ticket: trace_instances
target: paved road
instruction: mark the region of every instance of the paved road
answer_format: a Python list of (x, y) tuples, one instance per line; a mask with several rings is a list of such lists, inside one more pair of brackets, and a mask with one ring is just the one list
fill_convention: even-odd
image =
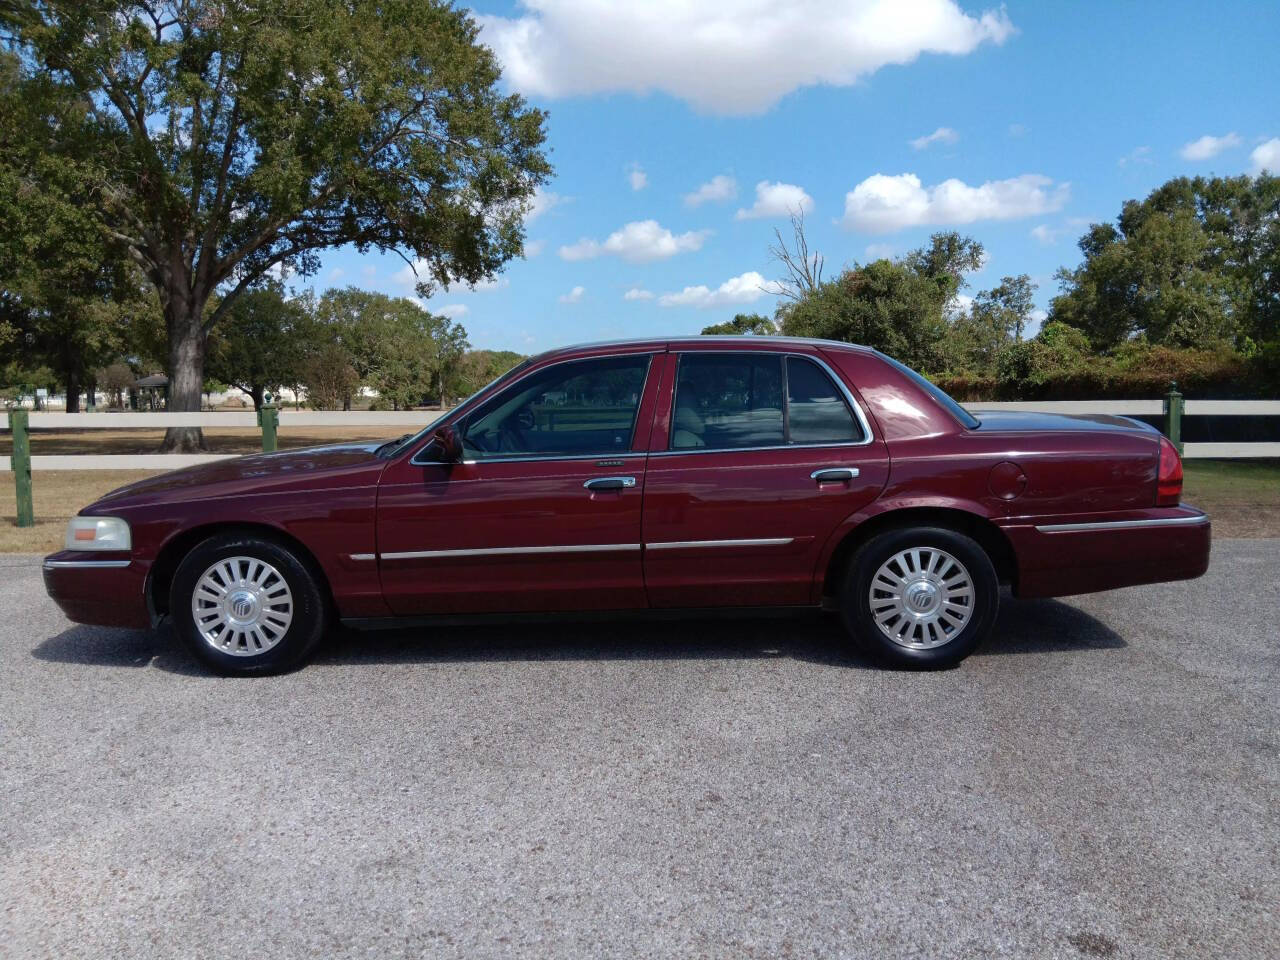
[(956, 671), (929, 675), (882, 672), (845, 653), (834, 625), (821, 621), (455, 630), (334, 640), (316, 664), (291, 676), (246, 681), (207, 678), (163, 635), (70, 626), (44, 597), (33, 558), (0, 557), (0, 911), (0, 953), (7, 957), (808, 957), (1280, 957), (1280, 540), (1220, 541), (1206, 579), (1070, 600), (1007, 603), (994, 641)]

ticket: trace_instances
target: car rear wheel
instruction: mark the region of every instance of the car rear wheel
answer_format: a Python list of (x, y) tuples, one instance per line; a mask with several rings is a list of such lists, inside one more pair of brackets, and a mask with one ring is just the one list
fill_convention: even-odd
[(840, 603), (844, 624), (861, 649), (881, 662), (900, 667), (923, 669), (950, 667), (967, 657), (990, 632), (999, 606), (999, 585), (992, 562), (980, 545), (967, 536), (945, 528), (918, 527), (890, 531), (874, 537), (857, 552), (849, 568)]
[(264, 538), (235, 534), (216, 536), (201, 543), (184, 558), (172, 581), (169, 611), (178, 631), (194, 655), (211, 669), (224, 674), (262, 674), (282, 671), (303, 661), (322, 638), (327, 619), (323, 591), (305, 561), (285, 545)]

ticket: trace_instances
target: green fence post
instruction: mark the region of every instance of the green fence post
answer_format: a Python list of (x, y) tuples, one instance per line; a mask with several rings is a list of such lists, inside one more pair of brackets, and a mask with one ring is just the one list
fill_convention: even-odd
[(1176, 382), (1171, 382), (1169, 391), (1164, 398), (1164, 409), (1166, 424), (1166, 435), (1181, 456), (1183, 452), (1183, 446), (1181, 438), (1181, 420), (1183, 415), (1184, 403), (1183, 395), (1178, 391)]
[(276, 452), (277, 446), (278, 408), (268, 400), (262, 406), (259, 412), (258, 417), (262, 432), (262, 447), (264, 453)]
[(12, 440), (11, 469), (15, 477), (17, 509), (17, 527), (30, 527), (34, 525), (34, 517), (32, 493), (30, 448), (28, 426), (28, 412), (20, 407), (9, 410), (9, 422)]

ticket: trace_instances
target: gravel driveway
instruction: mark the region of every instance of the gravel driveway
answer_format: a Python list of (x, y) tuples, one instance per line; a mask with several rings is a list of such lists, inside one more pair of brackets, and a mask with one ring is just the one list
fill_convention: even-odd
[(37, 558), (0, 557), (0, 955), (7, 957), (795, 957), (1280, 957), (1280, 540), (1220, 541), (1205, 579), (1072, 599), (1006, 603), (994, 640), (957, 670), (934, 674), (886, 673), (847, 653), (835, 624), (826, 620), (600, 624), (460, 629), (335, 637), (312, 666), (286, 677), (237, 681), (203, 676), (168, 635), (70, 626), (43, 594)]

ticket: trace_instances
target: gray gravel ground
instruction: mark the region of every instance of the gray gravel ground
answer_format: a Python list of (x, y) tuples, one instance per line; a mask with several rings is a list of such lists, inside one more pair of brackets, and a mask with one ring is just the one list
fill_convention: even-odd
[(309, 668), (277, 679), (231, 680), (203, 676), (168, 635), (70, 626), (44, 596), (35, 558), (0, 557), (0, 722), (0, 953), (7, 957), (858, 957), (1280, 957), (1280, 540), (1220, 541), (1205, 579), (1072, 599), (1006, 603), (993, 641), (958, 669), (936, 675), (884, 672), (847, 653), (835, 624), (823, 620), (536, 626), (336, 637)]

